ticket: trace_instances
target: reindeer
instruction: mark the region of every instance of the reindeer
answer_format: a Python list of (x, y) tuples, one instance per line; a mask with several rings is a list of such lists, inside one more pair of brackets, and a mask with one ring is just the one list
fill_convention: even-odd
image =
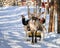
[[(42, 25), (44, 22), (44, 17), (42, 20), (37, 18), (37, 17), (32, 16), (31, 19), (30, 19), (26, 21), (25, 20), (24, 15), (23, 17), (24, 19), (22, 19), (23, 24), (25, 25), (25, 31), (28, 33), (25, 35), (33, 37), (32, 38), (32, 43), (37, 43), (37, 37), (38, 37), (43, 40), (44, 31), (43, 30), (44, 26)], [(34, 38), (35, 36), (35, 40)], [(23, 21), (24, 20), (24, 23)], [(30, 32), (29, 33), (29, 31), (30, 31)]]

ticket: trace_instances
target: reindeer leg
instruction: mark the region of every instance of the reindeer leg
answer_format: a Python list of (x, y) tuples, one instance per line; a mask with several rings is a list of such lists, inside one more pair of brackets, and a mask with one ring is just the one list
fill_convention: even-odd
[(30, 32), (32, 33), (32, 42), (34, 45), (34, 32)]
[(37, 43), (37, 31), (35, 31), (35, 43)]

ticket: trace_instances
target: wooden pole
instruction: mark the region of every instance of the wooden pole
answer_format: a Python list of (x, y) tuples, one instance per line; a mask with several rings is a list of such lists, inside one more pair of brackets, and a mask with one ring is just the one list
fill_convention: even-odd
[(29, 16), (29, 4), (28, 6), (28, 18)]
[(29, 8), (30, 2), (27, 2), (28, 12), (28, 18), (30, 18), (30, 9)]
[(41, 13), (41, 7), (42, 1), (40, 0), (38, 4), (38, 11), (39, 9), (38, 17), (40, 17)]
[(34, 15), (36, 16), (37, 15), (37, 11), (36, 0), (34, 2)]

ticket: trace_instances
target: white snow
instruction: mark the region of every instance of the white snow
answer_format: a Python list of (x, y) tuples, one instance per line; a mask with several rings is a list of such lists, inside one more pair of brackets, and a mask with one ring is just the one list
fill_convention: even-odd
[[(14, 6), (15, 7), (11, 6), (9, 7), (1, 7), (0, 10), (0, 48), (60, 48), (60, 34), (56, 34), (55, 32), (50, 33), (46, 32), (45, 35), (44, 39), (42, 40), (44, 41), (38, 41), (38, 43), (33, 45), (32, 43), (31, 45), (31, 41), (26, 41), (26, 33), (25, 35), (26, 31), (25, 33), (21, 20), (21, 15), (24, 14), (27, 19), (28, 14), (27, 16), (27, 7), (25, 6), (22, 7)], [(49, 15), (47, 15), (46, 20), (46, 25), (45, 23), (46, 26), (46, 30), (48, 28), (49, 20)], [(30, 11), (31, 9), (31, 12), (33, 12), (31, 7)]]

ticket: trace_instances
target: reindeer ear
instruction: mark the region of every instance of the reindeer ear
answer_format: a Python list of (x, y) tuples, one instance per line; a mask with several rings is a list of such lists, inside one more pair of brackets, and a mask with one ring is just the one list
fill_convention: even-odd
[(45, 19), (43, 19), (43, 25), (45, 23)]
[(22, 18), (26, 18), (24, 17), (26, 16), (22, 15), (21, 14)]

